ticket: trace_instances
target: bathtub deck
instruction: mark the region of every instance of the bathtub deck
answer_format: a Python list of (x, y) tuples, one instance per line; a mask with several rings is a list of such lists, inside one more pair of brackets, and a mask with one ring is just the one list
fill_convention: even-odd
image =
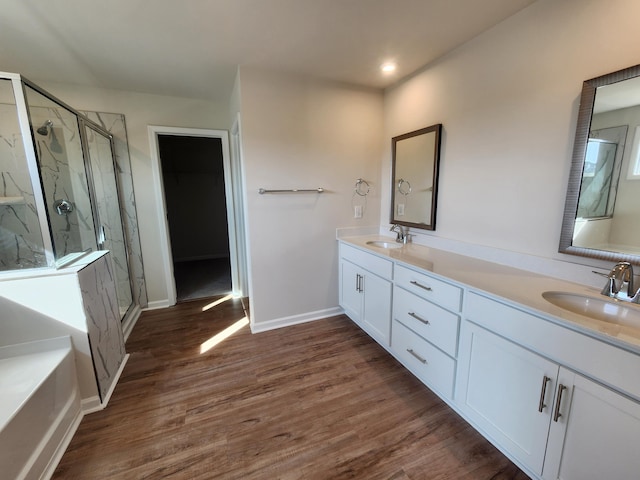
[[(71, 350), (71, 346), (62, 342), (44, 341), (46, 342), (32, 342), (39, 344), (44, 348), (48, 347), (53, 349), (44, 351), (28, 351), (34, 347), (28, 344), (0, 348), (0, 390), (2, 394), (0, 398), (0, 431), (9, 423), (34, 394), (42, 383), (48, 378)], [(15, 347), (26, 348), (21, 352), (20, 348)]]

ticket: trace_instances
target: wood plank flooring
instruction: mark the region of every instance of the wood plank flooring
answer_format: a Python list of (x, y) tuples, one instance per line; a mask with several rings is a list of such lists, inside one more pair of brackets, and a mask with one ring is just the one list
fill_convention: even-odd
[(525, 480), (526, 476), (347, 318), (341, 316), (253, 335), (247, 325), (203, 354), (200, 346), (245, 316), (240, 300), (229, 300), (203, 312), (210, 299), (180, 304), (173, 308), (144, 312), (126, 344), (131, 356), (107, 408), (85, 417), (54, 474), (54, 479), (241, 479), (245, 480), (280, 479), (363, 479), (370, 480), (464, 479)]

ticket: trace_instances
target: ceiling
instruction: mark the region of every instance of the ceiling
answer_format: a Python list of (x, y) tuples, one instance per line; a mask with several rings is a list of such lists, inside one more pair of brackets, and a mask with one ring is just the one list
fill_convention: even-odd
[[(170, 0), (2, 0), (0, 7), (0, 71), (19, 73), (34, 81), (58, 82), (148, 93), (227, 101), (231, 92), (238, 64), (288, 71), (375, 88), (383, 88), (408, 75), (531, 4), (534, 0)], [(380, 63), (392, 59), (399, 65), (396, 74), (384, 77), (379, 70)]]

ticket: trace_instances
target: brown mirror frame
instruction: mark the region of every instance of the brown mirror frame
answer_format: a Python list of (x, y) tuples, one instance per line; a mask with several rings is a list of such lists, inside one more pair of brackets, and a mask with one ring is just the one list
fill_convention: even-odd
[[(392, 138), (392, 167), (391, 190), (391, 202), (390, 223), (426, 230), (435, 230), (436, 224), (436, 213), (439, 169), (442, 129), (442, 124), (437, 124), (398, 136)], [(399, 189), (403, 195), (407, 195), (411, 193), (412, 189), (420, 185), (416, 182), (416, 186), (412, 186), (409, 182), (401, 178), (399, 179), (397, 174), (398, 166), (398, 143), (418, 136), (430, 134), (431, 133), (435, 134), (433, 151), (424, 152), (424, 161), (427, 166), (426, 171), (432, 175), (433, 184), (424, 191), (430, 190), (431, 207), (427, 217), (424, 222), (419, 222), (405, 221), (395, 215), (397, 207), (396, 198), (396, 190)], [(398, 181), (406, 182), (399, 186), (397, 184)], [(432, 162), (431, 166), (428, 162)]]

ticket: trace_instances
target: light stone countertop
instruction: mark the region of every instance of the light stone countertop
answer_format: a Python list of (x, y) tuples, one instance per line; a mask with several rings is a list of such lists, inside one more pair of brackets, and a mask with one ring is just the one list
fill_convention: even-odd
[[(338, 240), (382, 257), (430, 272), (443, 279), (459, 283), (473, 290), (485, 293), (508, 304), (542, 317), (549, 321), (580, 332), (640, 355), (640, 329), (606, 322), (588, 317), (565, 310), (550, 303), (542, 297), (542, 293), (548, 291), (568, 292), (607, 300), (598, 289), (466, 256), (411, 243), (405, 244), (401, 248), (387, 249), (366, 244), (370, 241), (379, 241), (394, 242), (393, 238), (377, 235), (340, 237)], [(640, 311), (640, 306), (624, 302), (624, 306)]]

